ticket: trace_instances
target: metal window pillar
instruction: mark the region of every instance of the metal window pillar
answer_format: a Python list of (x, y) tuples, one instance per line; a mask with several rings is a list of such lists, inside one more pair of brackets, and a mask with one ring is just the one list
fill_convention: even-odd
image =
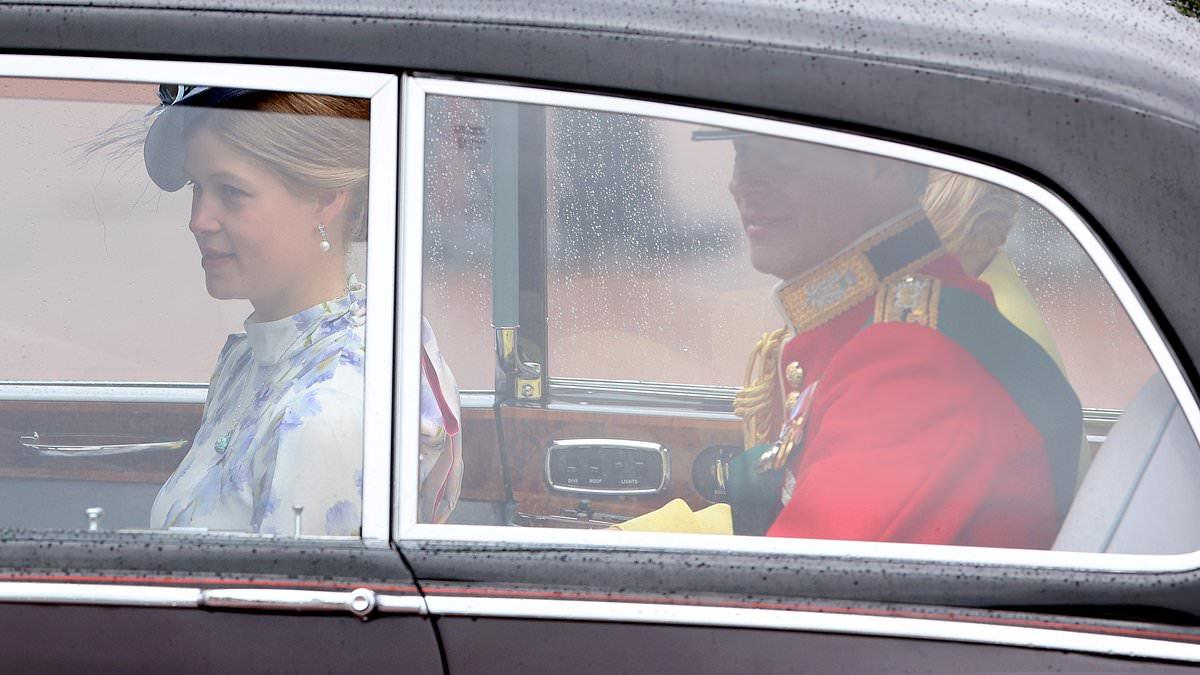
[(547, 368), (546, 229), (546, 154), (545, 111), (544, 107), (493, 102), (492, 147), (493, 217), (493, 326), (496, 332), (497, 361), (496, 384), (497, 401), (541, 401), (544, 397)]

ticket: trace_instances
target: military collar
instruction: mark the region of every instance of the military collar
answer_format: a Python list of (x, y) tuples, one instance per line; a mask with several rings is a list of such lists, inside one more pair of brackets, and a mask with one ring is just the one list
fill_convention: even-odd
[(874, 230), (828, 261), (797, 277), (780, 283), (775, 290), (774, 297), (777, 307), (788, 320), (793, 335), (824, 324), (877, 293), (882, 285), (921, 268), (943, 253), (942, 242), (921, 209), (913, 209)]

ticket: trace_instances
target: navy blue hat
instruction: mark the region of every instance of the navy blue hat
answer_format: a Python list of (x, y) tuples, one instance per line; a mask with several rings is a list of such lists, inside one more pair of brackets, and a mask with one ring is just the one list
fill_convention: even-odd
[(188, 131), (207, 109), (224, 105), (254, 92), (256, 90), (182, 85), (164, 85), (160, 86), (158, 94), (161, 102), (144, 144), (144, 159), (148, 175), (156, 185), (166, 191), (174, 192), (186, 185), (188, 179), (183, 167), (186, 156), (185, 142)]

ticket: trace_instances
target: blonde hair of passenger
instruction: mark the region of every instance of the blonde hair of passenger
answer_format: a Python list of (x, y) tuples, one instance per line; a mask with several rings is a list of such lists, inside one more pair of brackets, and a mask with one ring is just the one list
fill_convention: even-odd
[(928, 183), (922, 199), (923, 208), (946, 248), (958, 257), (967, 273), (976, 276), (983, 272), (1004, 244), (1015, 221), (1019, 204), (1017, 196), (1009, 190), (963, 175), (931, 168)]
[(247, 154), (278, 174), (294, 192), (347, 190), (348, 198), (341, 222), (344, 229), (343, 244), (365, 240), (369, 144), (369, 100), (309, 94), (261, 92), (237, 99), (228, 106), (210, 110), (196, 126), (209, 129), (223, 141)]

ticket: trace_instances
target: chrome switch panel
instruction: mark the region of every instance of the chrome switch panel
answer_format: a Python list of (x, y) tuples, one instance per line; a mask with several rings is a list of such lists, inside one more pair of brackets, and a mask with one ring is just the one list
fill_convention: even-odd
[(669, 449), (660, 444), (651, 442), (607, 439), (570, 439), (555, 441), (546, 451), (545, 473), (547, 481), (552, 489), (566, 492), (615, 495), (626, 494), (654, 494), (664, 489), (670, 477)]

